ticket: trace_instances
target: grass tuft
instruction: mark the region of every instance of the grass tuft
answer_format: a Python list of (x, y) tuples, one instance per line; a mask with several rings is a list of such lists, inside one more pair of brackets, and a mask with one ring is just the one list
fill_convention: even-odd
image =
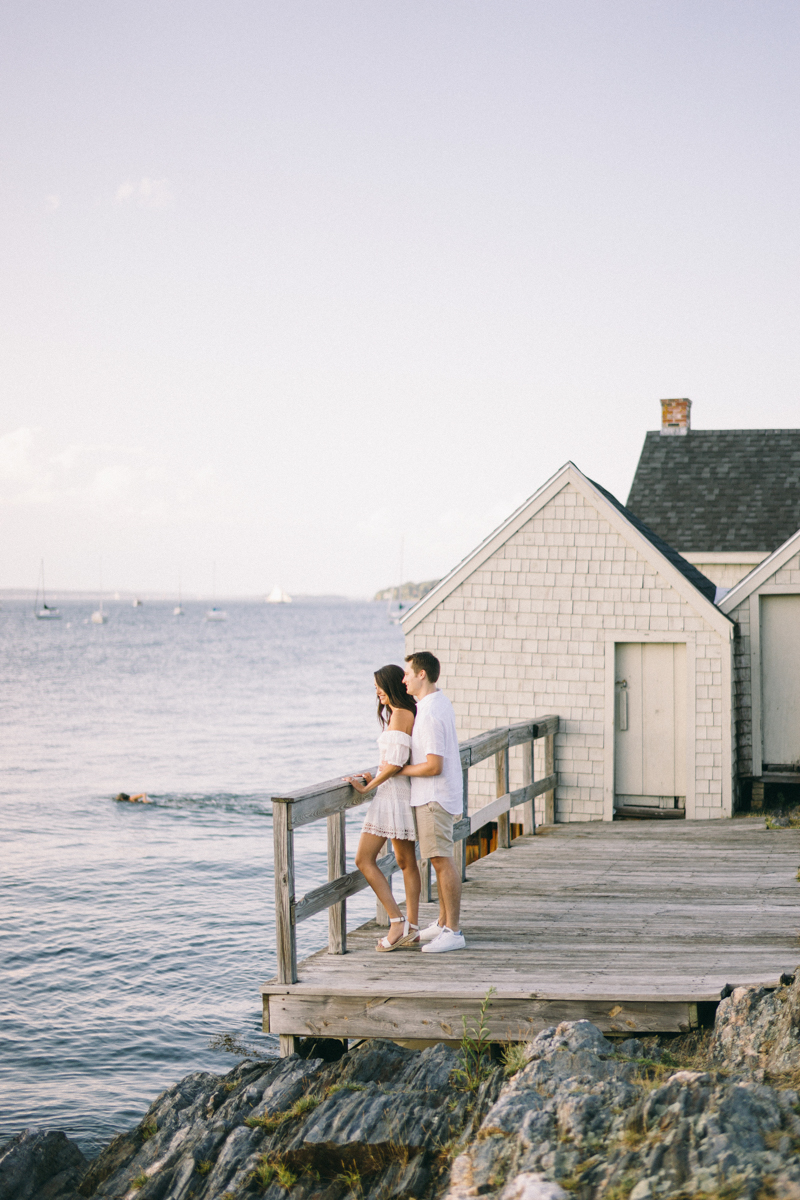
[(151, 1119), (143, 1123), (140, 1128), (141, 1136), (143, 1142), (149, 1141), (158, 1132), (157, 1122), (152, 1117)]
[(205, 1176), (209, 1174), (213, 1167), (213, 1162), (210, 1160), (204, 1160), (197, 1164), (196, 1169), (201, 1176)]
[(269, 1114), (265, 1113), (260, 1116), (251, 1116), (245, 1119), (244, 1124), (250, 1128), (262, 1127), (269, 1132), (273, 1131), (290, 1119), (300, 1117), (314, 1110), (322, 1101), (320, 1097), (308, 1095), (300, 1098), (286, 1111)]
[(502, 1059), (505, 1078), (510, 1078), (525, 1066), (527, 1065), (526, 1048), (526, 1043), (522, 1042), (512, 1042), (506, 1044), (502, 1051)]
[(348, 1169), (346, 1168), (336, 1177), (338, 1181), (342, 1182), (348, 1188), (350, 1192), (357, 1196), (361, 1196), (363, 1192), (363, 1184), (361, 1175), (357, 1168), (353, 1167)]
[(148, 1178), (145, 1173), (141, 1173), (132, 1180), (131, 1186), (136, 1190), (140, 1189), (148, 1182)]

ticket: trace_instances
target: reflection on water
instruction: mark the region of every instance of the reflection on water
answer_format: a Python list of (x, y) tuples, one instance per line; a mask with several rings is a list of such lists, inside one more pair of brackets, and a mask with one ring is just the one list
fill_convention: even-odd
[[(193, 1069), (226, 1070), (236, 1060), (208, 1048), (209, 1039), (227, 1032), (270, 1053), (274, 1040), (260, 1033), (259, 983), (274, 972), (273, 896), (270, 794), (324, 780), (374, 762), (376, 730), (371, 672), (387, 661), (402, 661), (402, 633), (386, 621), (383, 605), (320, 601), (286, 605), (228, 604), (228, 623), (205, 623), (202, 606), (185, 605), (187, 616), (175, 621), (169, 604), (111, 607), (107, 626), (85, 624), (91, 606), (61, 602), (62, 622), (35, 622), (28, 605), (5, 602), (0, 617), (0, 720), (2, 724), (2, 882), (4, 919), (0, 928), (0, 962), (4, 1015), (0, 1036), (0, 1137), (30, 1125), (62, 1128), (90, 1154), (113, 1132), (136, 1121), (156, 1093)], [(298, 895), (324, 880), (326, 868), (324, 821), (296, 833)], [(328, 921), (324, 913), (298, 927), (300, 954), (325, 944)], [(375, 912), (371, 893), (363, 892), (347, 903), (351, 927)], [(352, 858), (362, 817), (358, 809), (348, 812), (348, 847)], [(147, 791), (152, 805), (114, 803), (117, 792)]]

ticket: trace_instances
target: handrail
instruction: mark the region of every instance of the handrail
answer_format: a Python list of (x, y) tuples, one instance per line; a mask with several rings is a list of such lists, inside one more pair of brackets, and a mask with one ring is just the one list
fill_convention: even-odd
[[(329, 953), (346, 953), (345, 899), (369, 886), (359, 870), (345, 873), (345, 811), (370, 800), (340, 778), (293, 793), (272, 797), (278, 976), (280, 983), (297, 983), (296, 946), (296, 924), (327, 908), (329, 912)], [(549, 716), (535, 721), (525, 721), (485, 731), (459, 745), (464, 784), (462, 818), (454, 823), (453, 835), (462, 876), (466, 880), (466, 838), (491, 821), (498, 820), (498, 847), (510, 848), (510, 809), (529, 803), (532, 829), (535, 833), (535, 797), (554, 790), (558, 779), (553, 768), (553, 740), (559, 726), (559, 716)], [(328, 820), (328, 882), (295, 899), (293, 830), (324, 817)], [(468, 769), (493, 756), (496, 763), (497, 798), (468, 816)], [(509, 781), (509, 750), (514, 746), (530, 743), (530, 783), (511, 792)], [(534, 743), (541, 738), (546, 738), (545, 765), (549, 770), (545, 777), (534, 782)], [(393, 852), (378, 860), (378, 867), (389, 880), (398, 867)], [(430, 898), (430, 864), (426, 862), (423, 874), (423, 899)]]

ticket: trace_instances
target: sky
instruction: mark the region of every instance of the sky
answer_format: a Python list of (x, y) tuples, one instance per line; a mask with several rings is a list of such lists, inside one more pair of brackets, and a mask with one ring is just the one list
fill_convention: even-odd
[(646, 430), (660, 426), (659, 398), (689, 396), (695, 429), (799, 426), (800, 5), (778, 1), (617, 0), (319, 0), (4, 0), (0, 25), (0, 588), (34, 587), (42, 558), (53, 589), (93, 589), (197, 593), (261, 594), (277, 583), (290, 592), (368, 596), (399, 577), (418, 580), (441, 577), (568, 459), (625, 501)]

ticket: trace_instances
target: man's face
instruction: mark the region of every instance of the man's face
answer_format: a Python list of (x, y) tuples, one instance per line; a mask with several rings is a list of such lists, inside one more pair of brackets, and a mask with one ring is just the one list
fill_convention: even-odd
[(420, 671), (417, 675), (414, 671), (413, 664), (409, 662), (406, 665), (406, 669), (403, 677), (407, 692), (412, 696), (416, 696), (420, 694), (426, 682), (426, 674), (424, 670)]

